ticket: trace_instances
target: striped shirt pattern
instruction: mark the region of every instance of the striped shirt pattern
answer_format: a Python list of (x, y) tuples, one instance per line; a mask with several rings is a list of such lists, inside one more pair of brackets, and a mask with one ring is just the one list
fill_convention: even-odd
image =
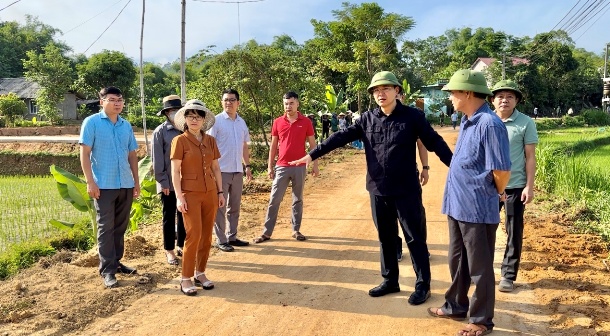
[(117, 122), (113, 124), (103, 110), (98, 113), (87, 117), (83, 122), (79, 142), (81, 144), (91, 147), (91, 162), (94, 181), (100, 189), (109, 189), (134, 188), (134, 181), (128, 159), (129, 152), (136, 150), (138, 147), (132, 128), (129, 122), (119, 116)]
[(207, 133), (216, 139), (216, 143), (220, 152), (221, 156), (218, 160), (221, 172), (226, 173), (243, 173), (243, 168), (242, 163), (244, 143), (250, 141), (249, 131), (244, 119), (237, 115), (235, 120), (231, 119), (225, 111), (215, 116), (216, 120), (214, 125)]
[(442, 213), (452, 217), (459, 221), (472, 223), (495, 224), (500, 223), (499, 208), (499, 197), (493, 178), (492, 170), (498, 170), (509, 171), (511, 167), (508, 136), (505, 126), (485, 102), (470, 119), (466, 116), (462, 117), (459, 136), (448, 174), (445, 189), (442, 209)]

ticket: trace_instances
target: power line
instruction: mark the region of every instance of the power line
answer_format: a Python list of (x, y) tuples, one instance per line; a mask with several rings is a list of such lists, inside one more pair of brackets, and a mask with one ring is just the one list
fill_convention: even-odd
[(238, 3), (236, 4), (243, 3), (247, 3), (262, 2), (266, 0), (252, 0), (234, 1), (230, 1), (212, 0), (192, 0), (194, 1), (210, 3)]
[(70, 29), (61, 35), (65, 35), (78, 28), (87, 23), (93, 19), (107, 11), (113, 7), (117, 4), (125, 0), (120, 0), (118, 1), (109, 7), (100, 12), (94, 16), (85, 21), (78, 25)]
[(605, 6), (600, 9), (598, 9), (604, 2), (604, 0), (599, 0), (598, 4), (593, 7), (589, 13), (582, 19), (582, 23), (581, 23), (573, 28), (569, 33), (569, 34), (573, 34), (574, 33), (580, 29), (585, 25), (592, 19), (598, 15)]
[(118, 18), (123, 11), (131, 1), (132, 0), (129, 0), (117, 15), (114, 19), (106, 28), (97, 38), (83, 53), (83, 54), (87, 52), (103, 35), (112, 25)]
[(563, 21), (580, 2), (582, 0), (578, 0), (578, 1), (570, 10), (550, 31), (555, 30), (556, 27)]
[(583, 24), (588, 21), (589, 16), (602, 4), (604, 0), (598, 0), (597, 2), (593, 3), (587, 8), (587, 12), (582, 14), (584, 14), (584, 16), (578, 21), (574, 22), (574, 23), (571, 27), (567, 29), (569, 35), (573, 33), (582, 27)]
[(591, 7), (601, 0), (591, 0), (591, 2), (587, 1), (581, 8), (582, 9), (585, 5), (589, 5), (583, 10), (566, 25), (561, 29), (565, 30), (567, 32), (574, 28), (577, 24), (581, 22), (584, 17), (582, 16), (584, 15), (588, 15), (592, 9), (591, 8)]
[(8, 5), (3, 8), (0, 9), (0, 11), (1, 11), (21, 1), (22, 0), (17, 0), (12, 3)]
[(583, 33), (577, 38), (574, 40), (576, 41), (586, 33), (591, 27), (595, 25), (595, 24), (600, 18), (604, 16), (606, 12), (610, 9), (610, 7), (607, 6), (610, 5), (610, 2), (609, 2), (599, 11), (601, 12), (605, 7), (609, 7), (603, 12), (604, 13), (599, 16), (598, 17)]

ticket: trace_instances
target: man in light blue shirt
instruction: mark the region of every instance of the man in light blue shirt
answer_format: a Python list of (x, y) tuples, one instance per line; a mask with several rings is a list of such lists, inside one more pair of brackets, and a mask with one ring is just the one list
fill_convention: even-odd
[[(430, 316), (464, 320), (468, 314), (471, 322), (458, 330), (458, 335), (480, 335), (489, 333), (494, 328), (495, 284), (493, 264), (497, 228), (500, 220), (499, 211), (499, 201), (505, 196), (504, 191), (510, 176), (510, 162), (508, 137), (506, 127), (487, 105), (486, 98), (492, 94), (487, 87), (485, 76), (480, 72), (469, 70), (459, 70), (451, 78), (449, 82), (442, 90), (450, 92), (450, 99), (456, 111), (464, 113), (460, 126), (460, 131), (447, 178), (441, 213), (447, 214), (450, 239), (448, 255), (452, 282), (445, 294), (445, 302), (442, 307), (428, 308)], [(472, 297), (468, 297), (471, 280), (475, 287)]]
[(124, 101), (121, 91), (114, 87), (108, 87), (101, 90), (99, 94), (102, 110), (98, 113), (87, 117), (83, 122), (79, 141), (81, 166), (87, 183), (87, 191), (89, 195), (93, 199), (97, 214), (98, 231), (97, 235), (98, 251), (100, 260), (99, 271), (104, 279), (104, 285), (109, 288), (118, 286), (115, 273), (135, 274), (136, 270), (121, 263), (124, 251), (124, 235), (127, 228), (133, 198), (138, 197), (140, 192), (138, 172), (137, 143), (130, 123), (119, 116), (124, 106)]
[[(216, 116), (216, 121), (214, 125), (207, 133), (215, 138), (221, 156), (218, 161), (221, 171), (224, 196), (227, 201), (225, 206), (218, 209), (215, 222), (215, 232), (217, 239), (216, 247), (225, 252), (234, 252), (234, 246), (248, 246), (249, 242), (238, 239), (237, 232), (240, 210), (241, 196), (243, 188), (244, 164), (247, 181), (252, 180), (252, 172), (249, 162), (249, 152), (248, 143), (250, 139), (248, 127), (243, 119), (237, 113), (240, 103), (238, 90), (233, 89), (225, 89), (222, 94), (222, 103), (224, 111)], [(229, 223), (228, 233), (226, 226), (227, 218)]]
[(510, 146), (511, 174), (506, 190), (506, 200), (500, 204), (505, 208), (505, 227), (507, 235), (507, 243), (501, 268), (501, 279), (497, 288), (503, 292), (512, 292), (519, 268), (522, 248), (524, 224), (524, 215), (525, 205), (531, 202), (534, 196), (534, 186), (536, 166), (536, 158), (535, 153), (538, 137), (535, 122), (529, 117), (516, 109), (516, 105), (522, 101), (522, 94), (515, 82), (511, 80), (501, 80), (492, 89), (493, 97), (492, 101), (497, 115), (504, 123), (507, 128)]

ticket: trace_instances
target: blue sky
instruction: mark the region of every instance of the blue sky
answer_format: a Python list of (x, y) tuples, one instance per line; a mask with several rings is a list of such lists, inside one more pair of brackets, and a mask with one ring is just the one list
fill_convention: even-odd
[[(239, 5), (232, 3), (214, 3), (187, 0), (186, 35), (186, 52), (188, 56), (209, 45), (216, 45), (215, 51), (220, 52), (237, 44), (254, 38), (260, 43), (270, 43), (276, 35), (287, 34), (301, 43), (313, 37), (313, 30), (310, 22), (312, 18), (325, 21), (332, 20), (331, 10), (341, 8), (341, 0), (265, 0), (261, 2), (243, 3)], [(393, 12), (412, 17), (417, 25), (404, 36), (409, 40), (443, 34), (446, 29), (468, 27), (488, 27), (517, 36), (532, 36), (550, 30), (580, 1), (574, 0), (559, 1), (555, 0), (475, 1), (420, 1), (385, 0), (376, 2), (388, 12)], [(22, 0), (0, 12), (0, 20), (24, 22), (26, 13), (37, 17), (43, 22), (63, 31), (64, 35), (58, 37), (79, 53), (83, 53), (93, 43), (129, 0)], [(144, 52), (144, 60), (161, 63), (177, 60), (180, 55), (181, 0), (147, 0), (146, 5)], [(135, 60), (139, 60), (139, 52), (142, 0), (132, 0), (117, 20), (87, 52), (87, 56), (105, 49), (122, 51)], [(606, 43), (610, 42), (610, 9), (608, 5), (582, 28), (571, 34), (577, 46), (598, 53), (603, 51)], [(7, 6), (16, 0), (0, 0), (0, 8)], [(578, 3), (577, 9), (586, 1)], [(360, 3), (369, 1), (350, 1)]]

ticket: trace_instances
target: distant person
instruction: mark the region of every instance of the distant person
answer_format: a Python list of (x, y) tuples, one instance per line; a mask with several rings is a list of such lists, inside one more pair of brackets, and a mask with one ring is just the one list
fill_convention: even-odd
[(317, 126), (317, 119), (316, 119), (314, 114), (307, 114), (307, 118), (311, 121), (313, 129), (314, 129), (314, 135), (315, 139), (318, 139)]
[(573, 109), (571, 106), (568, 110), (567, 114), (570, 116), (572, 116), (574, 113)]
[[(152, 137), (153, 138), (152, 155), (153, 167), (156, 183), (157, 193), (159, 194), (162, 206), (162, 213), (163, 243), (167, 261), (171, 265), (178, 265), (178, 260), (176, 254), (181, 255), (186, 233), (181, 212), (177, 210), (176, 199), (176, 195), (171, 180), (171, 163), (170, 156), (172, 140), (183, 132), (174, 126), (174, 118), (178, 110), (183, 106), (180, 97), (176, 95), (171, 95), (163, 98), (163, 107), (157, 114), (157, 116), (165, 116), (166, 120), (154, 130)], [(177, 244), (177, 252), (174, 251)]]
[(321, 115), (322, 122), (322, 135), (320, 140), (322, 141), (329, 137), (331, 124), (331, 123), (328, 112)]
[[(215, 219), (214, 230), (217, 241), (216, 247), (222, 251), (227, 252), (233, 252), (235, 247), (243, 247), (248, 246), (249, 242), (237, 238), (240, 213), (240, 207), (245, 173), (246, 181), (252, 181), (252, 172), (248, 144), (250, 140), (249, 129), (244, 119), (239, 115), (240, 97), (237, 90), (228, 88), (222, 92), (221, 101), (224, 111), (216, 116), (214, 125), (206, 133), (215, 138), (221, 156), (218, 160), (222, 178), (222, 187), (223, 195), (226, 201), (224, 206), (219, 207)], [(227, 229), (227, 220), (229, 224)]]
[[(445, 303), (440, 307), (428, 308), (430, 316), (460, 320), (470, 316), (470, 323), (460, 328), (457, 335), (483, 335), (491, 332), (495, 326), (493, 322), (495, 301), (494, 255), (496, 236), (499, 220), (499, 201), (505, 199), (505, 188), (509, 180), (511, 167), (508, 138), (506, 127), (490, 108), (486, 100), (492, 93), (487, 87), (487, 82), (482, 72), (469, 70), (458, 70), (441, 90), (450, 92), (450, 99), (455, 109), (463, 113), (458, 140), (448, 173), (443, 199), (442, 212), (448, 216), (449, 238), (449, 267), (452, 281), (445, 295)], [(472, 297), (468, 297), (471, 281), (475, 287)]]
[[(182, 274), (180, 282), (180, 291), (187, 296), (197, 295), (197, 286), (201, 286), (205, 290), (210, 290), (214, 288), (214, 283), (207, 277), (205, 273), (211, 245), (214, 223), (218, 208), (224, 207), (225, 203), (220, 166), (218, 162), (220, 155), (215, 139), (206, 133), (215, 123), (215, 116), (201, 101), (193, 99), (186, 102), (184, 106), (178, 111), (174, 119), (176, 127), (183, 130), (183, 134), (174, 138), (171, 149), (172, 182), (176, 193), (178, 210), (182, 212), (187, 235), (183, 252), (182, 269)], [(194, 276), (194, 282), (190, 279)]]
[(455, 130), (457, 125), (458, 117), (457, 111), (454, 111), (451, 115), (451, 119), (453, 130)]
[[(292, 184), (292, 237), (299, 241), (305, 241), (306, 237), (300, 232), (303, 212), (303, 193), (307, 168), (305, 164), (301, 164), (294, 166), (288, 163), (301, 157), (306, 153), (304, 143), (308, 142), (310, 148), (316, 147), (312, 123), (298, 111), (299, 105), (298, 95), (294, 92), (287, 92), (283, 97), (284, 115), (275, 119), (272, 128), (272, 139), (268, 159), (268, 175), (273, 181), (267, 213), (262, 234), (254, 239), (254, 243), (262, 243), (271, 239), (277, 220), (279, 208), (289, 184)], [(317, 162), (313, 162), (312, 176), (317, 176), (319, 172)]]
[(443, 127), (444, 125), (444, 121), (445, 117), (444, 112), (441, 111), (439, 114), (439, 121), (440, 127)]
[(342, 130), (347, 128), (347, 121), (345, 117), (346, 116), (345, 113), (341, 112), (338, 116), (338, 123), (339, 130)]
[[(363, 148), (363, 143), (361, 139), (360, 138), (355, 140), (352, 143), (352, 147), (357, 148), (355, 149), (362, 150)], [(352, 117), (353, 119), (353, 123), (355, 123), (361, 118), (361, 114), (357, 111), (355, 112), (354, 112)]]
[(534, 119), (537, 119), (538, 113), (538, 108), (536, 107), (535, 106), (533, 111)]
[(382, 284), (369, 290), (369, 296), (376, 297), (399, 292), (399, 267), (396, 255), (397, 247), (397, 221), (402, 228), (409, 250), (416, 277), (415, 290), (409, 297), (408, 302), (413, 305), (423, 304), (430, 296), (430, 283), (431, 279), (429, 255), (421, 218), (421, 186), (416, 170), (415, 143), (417, 138), (421, 139), (428, 150), (435, 152), (446, 165), (450, 164), (452, 152), (441, 136), (436, 133), (427, 121), (423, 113), (417, 109), (403, 105), (396, 97), (403, 88), (393, 72), (383, 71), (374, 75), (368, 89), (380, 108), (365, 112), (355, 124), (342, 131), (335, 133), (306, 156), (290, 163), (297, 165), (311, 162), (334, 150), (356, 139), (363, 139), (367, 165), (366, 187), (369, 192), (373, 220), (377, 229), (380, 244)]
[(339, 122), (336, 114), (332, 114), (330, 118), (331, 126), (331, 131), (334, 133), (338, 131), (339, 129)]
[(505, 215), (505, 230), (508, 236), (501, 268), (501, 279), (497, 288), (503, 292), (512, 292), (514, 288), (514, 282), (517, 278), (521, 257), (523, 238), (525, 205), (531, 202), (534, 197), (534, 188), (536, 165), (536, 146), (538, 138), (535, 122), (530, 118), (516, 109), (516, 105), (522, 100), (522, 94), (516, 83), (510, 80), (504, 80), (499, 82), (492, 88), (493, 98), (492, 102), (496, 113), (504, 123), (507, 129), (510, 148), (511, 170), (510, 179), (505, 190), (506, 198), (500, 205), (500, 209), (504, 205)]
[(136, 151), (138, 146), (130, 123), (119, 116), (124, 107), (124, 99), (121, 92), (118, 88), (110, 86), (103, 89), (99, 92), (101, 111), (86, 118), (83, 122), (79, 141), (80, 147), (80, 162), (86, 182), (88, 195), (93, 199), (96, 212), (96, 220), (98, 225), (97, 240), (99, 260), (99, 272), (103, 279), (104, 286), (110, 289), (119, 285), (115, 273), (133, 274), (137, 273), (136, 269), (124, 265), (121, 261), (124, 254), (124, 236), (129, 222), (132, 199), (138, 197), (140, 193), (138, 170), (138, 160)]
[(558, 105), (555, 112), (555, 117), (560, 117), (561, 111), (560, 107)]

